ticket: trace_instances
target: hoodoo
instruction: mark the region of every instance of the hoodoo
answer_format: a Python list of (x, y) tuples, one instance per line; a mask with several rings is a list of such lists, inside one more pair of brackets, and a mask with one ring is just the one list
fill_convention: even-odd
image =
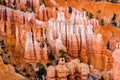
[(98, 0), (40, 0), (0, 0), (0, 75), (0, 80), (120, 80), (119, 75), (120, 77), (120, 34), (119, 36), (120, 30), (120, 10), (119, 12), (120, 7), (119, 0), (117, 1), (113, 0), (109, 1), (109, 0), (104, 1)]

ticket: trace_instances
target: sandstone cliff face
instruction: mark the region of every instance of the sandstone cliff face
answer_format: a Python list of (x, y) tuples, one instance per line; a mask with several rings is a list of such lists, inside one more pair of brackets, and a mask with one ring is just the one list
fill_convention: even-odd
[[(57, 1), (53, 0), (44, 0), (44, 2), (45, 6), (50, 7), (61, 7), (59, 6), (66, 7), (71, 6), (81, 11), (86, 10), (87, 12), (91, 12), (94, 16), (95, 17), (99, 19), (99, 20), (103, 19), (107, 24), (110, 23), (111, 19), (112, 18), (114, 13), (115, 13), (117, 18), (116, 17), (116, 22), (119, 23), (120, 18), (119, 14), (119, 10), (118, 10), (120, 7), (120, 5), (118, 4), (116, 4), (108, 2), (103, 2), (105, 1), (99, 2), (95, 2), (87, 0), (81, 1), (83, 0), (73, 0), (75, 1), (71, 0), (66, 0), (68, 1), (64, 0), (55, 0)], [(16, 7), (19, 9), (21, 9), (23, 11), (28, 11), (26, 10), (36, 12), (36, 9), (39, 8), (39, 7), (42, 2), (42, 0), (28, 0), (30, 1), (25, 0), (21, 0), (19, 1), (14, 2), (14, 3), (13, 5), (13, 1), (7, 2), (8, 5), (6, 6), (9, 6), (13, 8)], [(47, 16), (46, 10), (48, 12), (45, 8), (42, 12), (44, 16), (45, 15), (44, 17), (48, 17)], [(35, 13), (38, 15), (40, 14)], [(103, 7), (100, 7), (101, 6)], [(116, 9), (113, 9), (114, 8)]]
[[(36, 59), (36, 55), (39, 56), (37, 55), (41, 56), (43, 52), (46, 54), (46, 49), (43, 50), (43, 49), (44, 48), (39, 46), (43, 46), (41, 45), (44, 44), (44, 39), (46, 39), (42, 37), (46, 37), (42, 35), (45, 34), (45, 29), (41, 29), (47, 25), (45, 25), (43, 26), (44, 23), (40, 21), (35, 18), (34, 14), (29, 13), (25, 13), (18, 10), (13, 10), (9, 8), (1, 7), (0, 13), (1, 11), (0, 19), (1, 27), (0, 31), (1, 37), (2, 38), (4, 39), (10, 52), (12, 52), (12, 56), (14, 57), (15, 61), (19, 67), (22, 63), (23, 63), (26, 58), (25, 58), (26, 56), (23, 56), (27, 54), (28, 58), (29, 59), (27, 60), (32, 59), (27, 53), (29, 53), (24, 51), (28, 51), (30, 50), (26, 50), (29, 47), (27, 46), (25, 50), (25, 46), (25, 45), (27, 41), (27, 37), (26, 36), (27, 32), (30, 33), (28, 32), (32, 33), (31, 39), (32, 39), (31, 43), (33, 46), (32, 51), (33, 51), (32, 55), (33, 54), (33, 61), (41, 61), (39, 60), (44, 59), (44, 56), (42, 57), (37, 57)], [(38, 44), (38, 45), (40, 48), (37, 50), (35, 50), (36, 45), (35, 42), (36, 41), (40, 42)], [(40, 53), (40, 54), (37, 52), (39, 49)], [(46, 59), (47, 57), (47, 55), (45, 55)], [(29, 36), (28, 38), (30, 38)], [(34, 45), (35, 43), (35, 47)], [(29, 40), (28, 41), (29, 43)]]
[[(110, 44), (112, 43), (111, 41), (107, 40), (106, 41), (105, 35), (104, 33), (100, 32), (99, 28), (100, 29), (102, 29), (102, 27), (98, 25), (98, 23), (96, 19), (92, 19), (90, 20), (86, 17), (85, 12), (83, 13), (76, 10), (73, 10), (72, 14), (71, 15), (70, 20), (65, 20), (67, 19), (63, 17), (64, 15), (65, 14), (60, 11), (57, 13), (59, 13), (57, 19), (50, 19), (48, 22), (48, 34), (47, 38), (50, 45), (50, 47), (52, 50), (55, 49), (55, 51), (51, 51), (55, 54), (55, 53), (58, 54), (58, 51), (60, 48), (63, 49), (65, 48), (61, 47), (58, 48), (54, 42), (51, 41), (56, 41), (57, 43), (58, 39), (60, 41), (58, 46), (63, 45), (66, 49), (68, 57), (69, 55), (72, 58), (78, 58), (82, 61), (81, 62), (87, 63), (91, 66), (93, 66), (94, 67), (89, 69), (93, 71), (90, 72), (94, 74), (92, 75), (99, 75), (98, 77), (100, 78), (104, 72), (111, 71), (112, 67), (114, 66), (112, 65), (113, 61), (112, 52), (107, 49), (106, 42), (110, 42)], [(111, 47), (113, 45), (109, 45), (108, 46), (109, 47)], [(110, 35), (108, 34), (106, 34), (106, 35)], [(112, 74), (111, 72), (109, 73)], [(103, 34), (103, 36), (101, 35)], [(79, 17), (81, 18), (78, 18)]]
[[(37, 5), (36, 8), (36, 16), (39, 20), (35, 19), (35, 14), (32, 14), (28, 12), (25, 13), (18, 10), (13, 10), (9, 8), (6, 8), (2, 7), (0, 11), (0, 18), (1, 34), (6, 41), (7, 44), (12, 54), (15, 59), (15, 61), (20, 67), (22, 63), (35, 63), (39, 61), (46, 60), (48, 59), (47, 48), (46, 42), (45, 41), (47, 37), (50, 49), (55, 55), (59, 56), (59, 49), (63, 49), (64, 50), (69, 54), (66, 55), (72, 58), (79, 58), (82, 62), (87, 63), (92, 66), (93, 66), (93, 71), (91, 71), (91, 73), (95, 73), (95, 72), (102, 74), (101, 72), (105, 71), (111, 71), (113, 64), (112, 66), (113, 61), (112, 56), (112, 52), (115, 48), (116, 41), (120, 39), (120, 35), (118, 34), (120, 30), (116, 28), (109, 26), (105, 26), (103, 27), (99, 26), (98, 19), (97, 21), (94, 17), (93, 19), (88, 19), (88, 17), (86, 17), (86, 12), (81, 12), (73, 8), (72, 14), (68, 13), (68, 8), (55, 8), (55, 7), (50, 9), (45, 7), (46, 6), (42, 5), (38, 7), (38, 3), (33, 3)], [(109, 14), (102, 8), (96, 5), (99, 4), (99, 5), (102, 3), (98, 3), (90, 2), (89, 6), (87, 2), (81, 3), (80, 5), (72, 0), (72, 2), (70, 5), (74, 6), (76, 8), (80, 7), (80, 8), (84, 7), (87, 11), (93, 12), (94, 16), (98, 16), (96, 13), (96, 9), (101, 9), (101, 11), (104, 10), (104, 12), (100, 14), (104, 15), (103, 16), (99, 16), (99, 18), (103, 18), (102, 17), (109, 22), (111, 18), (110, 15), (106, 15)], [(104, 3), (104, 5), (102, 6), (109, 5), (105, 7), (109, 7), (108, 12), (110, 12), (110, 5), (113, 5), (112, 4)], [(48, 27), (44, 27), (46, 26), (42, 21), (48, 22)], [(24, 4), (23, 3), (21, 8), (25, 8)], [(107, 42), (110, 44), (106, 47)], [(73, 73), (71, 72), (72, 75), (75, 71), (73, 69)], [(94, 3), (95, 5), (96, 6), (92, 7)], [(117, 14), (119, 13), (117, 10)], [(106, 16), (108, 17), (110, 18), (106, 18)], [(109, 47), (109, 51), (107, 47)], [(58, 0), (59, 3), (60, 0)], [(52, 18), (54, 19), (49, 19)]]
[(20, 75), (16, 73), (15, 74), (14, 68), (10, 65), (5, 65), (3, 62), (1, 56), (0, 58), (0, 80), (27, 80), (27, 79)]

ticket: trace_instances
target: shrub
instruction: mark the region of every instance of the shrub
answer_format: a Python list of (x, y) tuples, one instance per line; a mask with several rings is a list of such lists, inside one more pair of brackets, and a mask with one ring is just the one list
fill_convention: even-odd
[(55, 60), (55, 58), (53, 54), (51, 52), (48, 56), (51, 61), (54, 60)]
[(21, 71), (26, 72), (26, 68), (22, 68), (24, 69)]
[(46, 66), (48, 67), (53, 64), (51, 63), (47, 63)]
[(72, 7), (70, 5), (68, 8), (69, 10), (68, 11), (71, 15), (72, 11)]
[(26, 74), (26, 77), (30, 77), (30, 74)]
[(98, 10), (97, 13), (101, 13), (101, 10)]
[(2, 5), (2, 0), (0, 0), (0, 5)]
[(39, 68), (38, 74), (39, 72), (39, 75), (45, 75), (46, 74), (46, 70), (43, 66), (40, 70)]
[(91, 19), (95, 16), (90, 12), (87, 12), (86, 15), (87, 15), (89, 19)]
[(18, 73), (20, 73), (20, 71), (15, 68), (15, 72)]
[(0, 45), (4, 45), (4, 40), (0, 40)]
[(100, 79), (100, 80), (104, 80), (104, 79), (103, 75)]
[(110, 24), (114, 26), (117, 26), (116, 19), (116, 14), (114, 13), (112, 18)]
[(41, 62), (37, 62), (36, 65), (36, 67), (39, 67), (43, 65)]
[(104, 20), (105, 19), (101, 19), (100, 22), (100, 26), (104, 26), (105, 25)]
[(65, 57), (66, 52), (64, 50), (60, 49), (59, 52), (61, 55), (59, 56), (63, 58), (64, 57)]
[(6, 50), (2, 51), (6, 54), (8, 54), (8, 50)]

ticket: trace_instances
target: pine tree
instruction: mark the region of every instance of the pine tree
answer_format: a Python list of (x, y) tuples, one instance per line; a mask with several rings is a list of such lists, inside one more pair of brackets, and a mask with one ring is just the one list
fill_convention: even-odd
[(104, 79), (103, 75), (100, 80), (104, 80)]

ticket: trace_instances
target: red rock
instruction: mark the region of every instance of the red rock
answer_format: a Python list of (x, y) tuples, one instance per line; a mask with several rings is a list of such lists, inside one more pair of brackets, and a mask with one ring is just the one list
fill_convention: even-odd
[(5, 28), (5, 21), (4, 23), (5, 19), (5, 10), (6, 9), (2, 8), (0, 10), (1, 14), (0, 12), (1, 16), (0, 25), (1, 26), (0, 30), (2, 33), (5, 32), (4, 26)]
[(42, 57), (41, 56), (42, 54), (40, 46), (40, 42), (39, 42), (35, 40), (34, 42), (35, 48), (35, 53), (36, 61), (41, 61)]
[(119, 78), (120, 74), (119, 72), (120, 68), (120, 45), (118, 41), (116, 44), (116, 48), (113, 53), (114, 54), (112, 54), (114, 59), (113, 68), (113, 76), (114, 80), (120, 80)]
[(34, 0), (32, 1), (33, 3), (33, 7), (35, 8), (39, 6), (40, 6), (40, 0)]
[(57, 19), (57, 11), (55, 7), (54, 7), (52, 11), (52, 17), (55, 19)]
[(26, 10), (26, 0), (20, 0), (20, 2), (18, 8), (22, 10)]
[(25, 51), (24, 56), (25, 54), (25, 59), (27, 63), (31, 63), (31, 62), (35, 61), (35, 56), (33, 44), (32, 37), (32, 33), (31, 32), (27, 32), (26, 34), (26, 38)]
[(48, 45), (44, 44), (43, 53), (44, 59), (47, 60), (48, 58), (47, 46)]

